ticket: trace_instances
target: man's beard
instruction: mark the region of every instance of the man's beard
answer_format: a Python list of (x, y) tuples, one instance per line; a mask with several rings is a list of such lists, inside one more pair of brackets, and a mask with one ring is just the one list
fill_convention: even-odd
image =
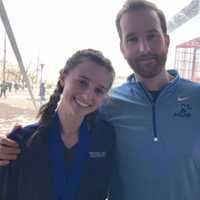
[(131, 59), (131, 58), (127, 60), (129, 64), (136, 74), (140, 76), (142, 78), (148, 79), (153, 78), (159, 74), (163, 69), (165, 66), (167, 55), (167, 53), (162, 53), (164, 54), (155, 55), (147, 54), (149, 55), (144, 55), (139, 57), (134, 60)]

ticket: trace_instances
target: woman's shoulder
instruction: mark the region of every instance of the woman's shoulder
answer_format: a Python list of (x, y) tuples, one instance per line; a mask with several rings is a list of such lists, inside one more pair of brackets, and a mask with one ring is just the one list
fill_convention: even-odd
[(9, 133), (7, 137), (15, 141), (22, 147), (24, 147), (26, 143), (28, 140), (36, 130), (38, 127), (38, 123), (33, 123), (35, 124), (31, 124), (24, 127), (18, 127), (13, 130)]

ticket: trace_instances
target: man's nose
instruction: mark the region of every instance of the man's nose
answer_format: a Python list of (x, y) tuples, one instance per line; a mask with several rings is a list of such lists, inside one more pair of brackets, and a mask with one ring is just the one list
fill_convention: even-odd
[(148, 53), (150, 51), (150, 47), (148, 41), (143, 39), (140, 40), (138, 46), (139, 44), (139, 49), (140, 53)]

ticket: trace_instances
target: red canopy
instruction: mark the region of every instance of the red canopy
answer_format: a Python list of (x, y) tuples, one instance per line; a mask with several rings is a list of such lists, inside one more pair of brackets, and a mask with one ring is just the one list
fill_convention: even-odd
[(200, 48), (200, 37), (193, 39), (189, 41), (183, 43), (176, 46), (178, 48)]

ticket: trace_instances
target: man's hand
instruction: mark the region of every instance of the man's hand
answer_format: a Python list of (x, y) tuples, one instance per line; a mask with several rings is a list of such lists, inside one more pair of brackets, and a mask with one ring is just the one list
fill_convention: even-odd
[[(17, 159), (19, 152), (20, 154), (20, 149), (18, 144), (14, 141), (8, 138), (6, 137), (8, 136), (0, 136), (0, 166), (4, 166), (9, 164), (11, 162), (9, 161), (15, 160)], [(20, 125), (16, 125), (14, 128), (14, 130), (21, 127), (18, 126)]]

